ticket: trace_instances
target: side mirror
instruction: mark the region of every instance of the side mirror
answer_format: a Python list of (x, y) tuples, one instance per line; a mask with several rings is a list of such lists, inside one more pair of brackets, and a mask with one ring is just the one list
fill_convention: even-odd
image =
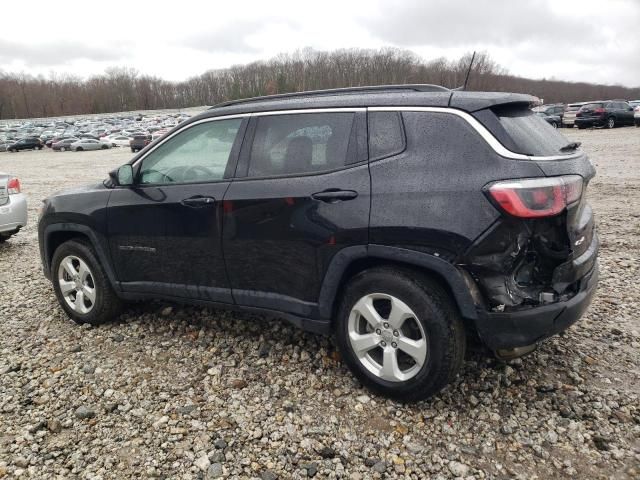
[(133, 170), (131, 164), (126, 164), (121, 166), (116, 170), (109, 172), (110, 179), (114, 186), (128, 186), (133, 185)]

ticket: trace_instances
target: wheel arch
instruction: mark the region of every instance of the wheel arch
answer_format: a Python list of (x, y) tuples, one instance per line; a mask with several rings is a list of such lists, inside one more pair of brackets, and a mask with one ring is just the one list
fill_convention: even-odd
[(51, 271), (53, 256), (57, 248), (64, 243), (71, 240), (78, 239), (86, 242), (92, 247), (107, 275), (111, 284), (115, 291), (120, 290), (110, 259), (108, 251), (103, 245), (98, 236), (90, 227), (81, 224), (65, 223), (50, 224), (45, 228), (43, 237), (44, 256), (43, 260), (45, 273), (46, 277), (52, 279)]
[(336, 254), (328, 268), (321, 288), (318, 304), (319, 311), (321, 318), (328, 318), (333, 320), (342, 288), (355, 275), (369, 268), (386, 265), (394, 265), (406, 268), (412, 268), (431, 276), (440, 283), (450, 296), (464, 320), (474, 321), (478, 319), (478, 304), (470, 291), (469, 279), (465, 279), (464, 274), (455, 266), (441, 258), (425, 253), (397, 247), (377, 245), (347, 247)]

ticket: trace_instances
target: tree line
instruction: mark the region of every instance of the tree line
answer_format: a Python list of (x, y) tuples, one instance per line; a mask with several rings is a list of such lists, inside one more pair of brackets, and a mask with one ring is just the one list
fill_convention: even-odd
[[(292, 53), (279, 55), (267, 61), (260, 61), (209, 71), (184, 81), (172, 82), (153, 76), (142, 74), (131, 68), (110, 68), (103, 74), (84, 79), (73, 76), (52, 74), (48, 77), (0, 72), (0, 119), (45, 117), (54, 116), (188, 107), (217, 104), (224, 101), (255, 96), (310, 90), (369, 85), (418, 83), (431, 83), (453, 88), (463, 85), (472, 55), (467, 53), (455, 61), (442, 58), (426, 61), (410, 51), (386, 48), (381, 50), (361, 49), (345, 49), (328, 52), (306, 49)], [(546, 103), (569, 102), (612, 98), (623, 99), (640, 99), (640, 88), (541, 79), (537, 80), (511, 75), (485, 52), (476, 55), (467, 86), (467, 90), (504, 91), (527, 93), (543, 98)]]

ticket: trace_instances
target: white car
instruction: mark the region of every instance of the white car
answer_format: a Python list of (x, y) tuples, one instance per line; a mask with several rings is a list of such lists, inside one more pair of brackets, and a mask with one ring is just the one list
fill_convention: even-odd
[(16, 233), (27, 224), (27, 203), (26, 196), (21, 193), (21, 187), (19, 179), (12, 175), (0, 172), (0, 243), (2, 243), (7, 239)]
[(112, 148), (112, 144), (106, 141), (84, 138), (80, 140), (71, 144), (69, 148), (73, 151), (95, 150), (104, 149)]
[(129, 142), (133, 138), (125, 135), (113, 135), (102, 139), (105, 141), (110, 142), (114, 146), (124, 146), (129, 147)]

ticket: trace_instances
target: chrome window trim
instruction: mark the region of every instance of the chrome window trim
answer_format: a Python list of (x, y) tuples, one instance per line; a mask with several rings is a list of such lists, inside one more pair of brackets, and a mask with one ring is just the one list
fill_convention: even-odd
[(183, 128), (177, 130), (165, 138), (152, 148), (134, 162), (131, 166), (135, 167), (160, 146), (178, 134), (196, 125), (216, 121), (231, 119), (255, 117), (291, 114), (324, 113), (357, 112), (367, 112), (367, 107), (337, 107), (335, 108), (319, 108), (305, 109), (256, 112), (250, 112), (238, 114), (226, 115), (205, 118), (189, 124)]
[(521, 160), (546, 161), (553, 160), (565, 160), (580, 157), (583, 153), (579, 151), (566, 155), (542, 156), (533, 156), (516, 153), (504, 147), (486, 127), (470, 114), (461, 110), (449, 107), (394, 106), (377, 106), (373, 107), (351, 107), (317, 108), (285, 110), (274, 110), (258, 112), (250, 112), (205, 118), (189, 124), (183, 128), (177, 130), (165, 138), (135, 161), (131, 166), (136, 166), (159, 147), (178, 134), (196, 125), (210, 122), (231, 119), (293, 114), (326, 113), (380, 111), (415, 112), (427, 112), (449, 114), (455, 115), (465, 120), (487, 143), (498, 155), (507, 158)]
[(574, 158), (583, 154), (579, 152), (567, 155), (543, 156), (534, 156), (526, 155), (514, 152), (508, 149), (501, 144), (486, 127), (470, 114), (461, 110), (448, 107), (420, 107), (402, 106), (398, 107), (388, 106), (382, 107), (369, 107), (368, 111), (406, 111), (427, 112), (451, 114), (455, 115), (465, 120), (489, 145), (495, 152), (501, 156), (512, 159), (541, 161), (556, 160), (564, 160)]

